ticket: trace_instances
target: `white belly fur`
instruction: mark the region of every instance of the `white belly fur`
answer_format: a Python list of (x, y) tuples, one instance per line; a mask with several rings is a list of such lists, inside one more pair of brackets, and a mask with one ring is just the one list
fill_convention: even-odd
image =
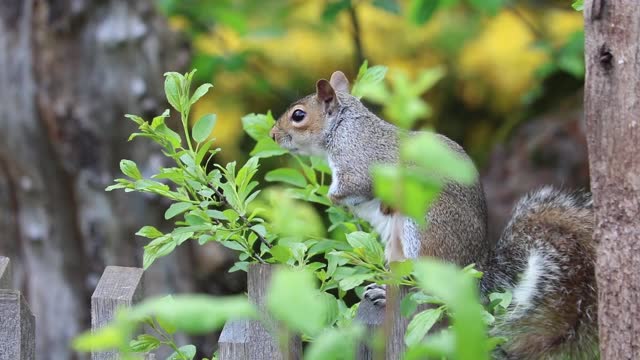
[[(381, 202), (377, 199), (373, 199), (350, 207), (355, 215), (370, 223), (376, 232), (380, 235), (381, 239), (385, 244), (385, 254), (388, 262), (395, 261), (402, 261), (408, 258), (417, 258), (418, 250), (416, 246), (410, 246), (415, 242), (411, 235), (415, 232), (415, 224), (404, 216), (396, 213), (389, 215), (383, 214), (380, 209)], [(332, 171), (332, 182), (329, 190), (329, 194), (337, 192), (338, 186), (338, 170), (331, 158), (328, 158), (328, 164)], [(410, 237), (408, 243), (404, 238), (406, 233)]]
[(370, 223), (376, 232), (380, 235), (381, 239), (386, 245), (385, 254), (388, 261), (401, 261), (407, 258), (407, 253), (404, 248), (403, 233), (407, 219), (403, 216), (399, 214), (386, 215), (381, 212), (380, 208), (381, 200), (373, 199), (352, 207), (352, 210), (355, 215)]

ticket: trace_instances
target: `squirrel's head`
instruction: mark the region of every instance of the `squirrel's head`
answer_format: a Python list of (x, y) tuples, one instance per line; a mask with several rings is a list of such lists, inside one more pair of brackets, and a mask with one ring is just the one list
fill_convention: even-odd
[(322, 79), (316, 82), (316, 92), (293, 103), (279, 118), (270, 133), (271, 137), (282, 147), (292, 152), (307, 155), (325, 155), (325, 137), (331, 124), (339, 115), (340, 103), (336, 92), (349, 93), (349, 81), (341, 71), (336, 71), (331, 75), (331, 80)]

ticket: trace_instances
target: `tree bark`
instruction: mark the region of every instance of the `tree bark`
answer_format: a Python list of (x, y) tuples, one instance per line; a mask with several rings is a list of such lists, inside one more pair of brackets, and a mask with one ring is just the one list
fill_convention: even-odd
[[(0, 253), (12, 259), (15, 283), (25, 294), (36, 318), (38, 359), (72, 359), (78, 357), (69, 350), (70, 340), (81, 331), (89, 328), (89, 298), (105, 265), (140, 266), (142, 242), (135, 241), (133, 234), (141, 225), (161, 223), (165, 206), (154, 199), (137, 194), (105, 193), (104, 189), (119, 173), (118, 163), (122, 157), (137, 161), (144, 174), (159, 166), (158, 152), (146, 141), (126, 142), (134, 127), (122, 114), (127, 113), (141, 114), (149, 117), (166, 109), (163, 92), (163, 71), (184, 69), (186, 58), (176, 39), (167, 29), (152, 0), (73, 0), (24, 0), (20, 1), (0, 1)], [(150, 294), (194, 290), (189, 249), (181, 249), (168, 261), (161, 261), (147, 273)]]
[(602, 359), (640, 359), (640, 141), (640, 8), (636, 0), (587, 0), (584, 7), (586, 40), (585, 52), (586, 64), (585, 105), (591, 180), (597, 224), (595, 238), (598, 243), (597, 276), (599, 303), (600, 346)]

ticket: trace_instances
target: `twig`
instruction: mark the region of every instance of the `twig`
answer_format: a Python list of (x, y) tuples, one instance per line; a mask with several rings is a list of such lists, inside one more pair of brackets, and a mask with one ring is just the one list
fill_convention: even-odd
[(364, 61), (364, 53), (360, 33), (360, 26), (356, 11), (355, 6), (352, 5), (349, 9), (349, 13), (353, 27), (354, 32), (353, 35), (353, 39), (356, 53), (355, 54), (357, 63), (355, 64), (357, 69)]
[(537, 27), (537, 25), (530, 21), (517, 7), (512, 4), (508, 4), (507, 3), (506, 8), (510, 11), (524, 23), (532, 32), (538, 39), (544, 39), (545, 37), (544, 33)]
[[(221, 202), (228, 208), (232, 209), (232, 207), (221, 192), (220, 192), (218, 188), (212, 186), (216, 195)], [(272, 245), (266, 241), (266, 239), (258, 232), (250, 227), (249, 228), (250, 230), (257, 235), (258, 239), (266, 246), (269, 248), (272, 248)], [(248, 225), (249, 221), (244, 215), (240, 214), (239, 215), (240, 219), (246, 224)], [(261, 260), (259, 256), (255, 255), (260, 259)]]

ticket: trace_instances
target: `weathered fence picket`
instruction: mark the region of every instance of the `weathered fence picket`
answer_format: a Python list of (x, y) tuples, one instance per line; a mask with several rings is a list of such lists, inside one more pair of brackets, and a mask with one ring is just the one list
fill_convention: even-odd
[[(301, 339), (297, 336), (293, 336), (288, 339), (288, 349), (287, 353), (282, 353), (277, 340), (272, 335), (275, 331), (270, 331), (257, 321), (239, 321), (226, 324), (219, 340), (219, 350), (220, 360), (261, 359), (287, 359), (291, 360), (302, 359), (302, 346)], [(260, 314), (267, 314), (266, 307), (267, 292), (274, 267), (270, 265), (260, 264), (253, 264), (249, 266), (247, 278), (249, 300), (256, 305)], [(278, 325), (273, 319), (268, 319), (267, 326), (276, 329)]]
[[(366, 327), (366, 332), (365, 339), (374, 340), (377, 333), (383, 325), (385, 317), (385, 307), (376, 306), (373, 302), (365, 298), (362, 301), (359, 307), (355, 320)], [(361, 360), (373, 360), (381, 357), (377, 356), (376, 349), (372, 348), (372, 344), (368, 342), (364, 341), (357, 344), (356, 355), (356, 359)]]
[(0, 289), (8, 289), (12, 288), (12, 277), (9, 258), (0, 256)]
[(247, 320), (238, 320), (236, 321), (232, 321), (225, 324), (218, 341), (219, 347), (219, 360), (244, 359), (250, 359), (249, 354), (249, 332), (250, 322)]
[[(91, 324), (94, 331), (107, 324), (114, 319), (117, 309), (121, 307), (130, 307), (141, 299), (143, 288), (143, 270), (139, 268), (107, 266), (91, 298)], [(105, 352), (92, 352), (92, 360), (115, 360), (120, 358), (116, 351), (109, 351)], [(154, 355), (148, 354), (146, 359), (154, 359)]]
[(410, 319), (401, 315), (400, 309), (400, 305), (405, 296), (409, 294), (410, 288), (405, 286), (397, 287), (388, 285), (386, 307), (380, 307), (376, 306), (370, 301), (364, 298), (359, 307), (355, 320), (366, 327), (367, 334), (364, 338), (369, 341), (373, 339), (376, 333), (382, 331), (384, 343), (384, 349), (373, 349), (370, 343), (366, 341), (358, 344), (356, 359), (361, 360), (386, 359), (391, 360), (399, 359), (406, 349), (404, 341), (404, 336)]
[(0, 256), (0, 359), (23, 360), (31, 360), (35, 359), (35, 319), (26, 301), (19, 291), (11, 289), (12, 285), (10, 266), (10, 262), (8, 258)]

